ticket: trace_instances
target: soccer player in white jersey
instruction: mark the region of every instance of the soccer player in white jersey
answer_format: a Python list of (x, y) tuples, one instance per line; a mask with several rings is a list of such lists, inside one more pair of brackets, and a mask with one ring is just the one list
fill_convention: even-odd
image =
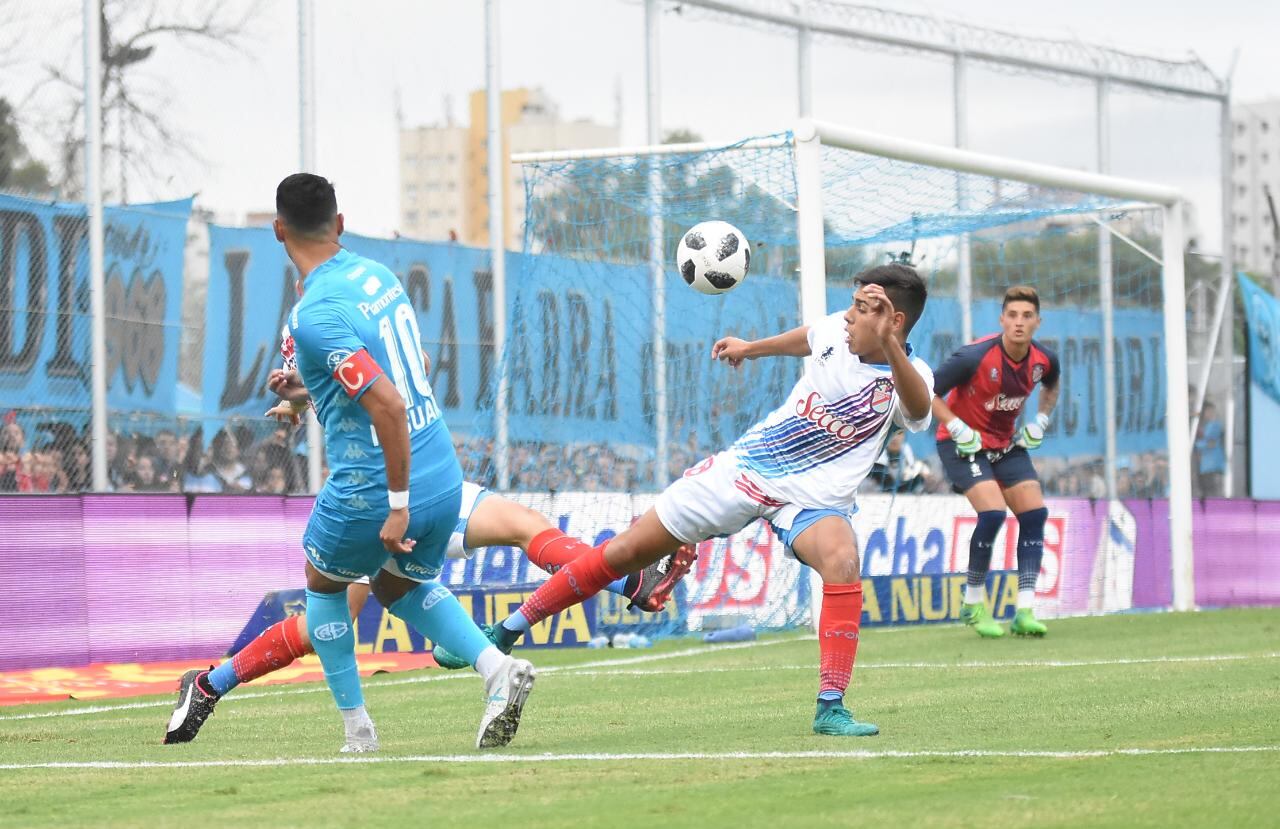
[(813, 731), (826, 735), (861, 736), (879, 733), (877, 726), (856, 721), (843, 703), (856, 653), (862, 607), (861, 568), (850, 516), (855, 508), (855, 494), (895, 427), (918, 431), (928, 428), (933, 393), (931, 369), (913, 354), (905, 338), (923, 311), (928, 291), (915, 269), (896, 263), (870, 269), (859, 276), (851, 308), (779, 335), (750, 343), (730, 336), (715, 342), (711, 355), (736, 367), (744, 360), (768, 356), (811, 357), (787, 401), (722, 452), (695, 465), (660, 495), (655, 505), (630, 528), (562, 568), (500, 625), (485, 631), (506, 652), (531, 625), (590, 596), (623, 574), (634, 572), (683, 545), (737, 532), (759, 517), (769, 521), (790, 552), (821, 575), (824, 585), (819, 627), (820, 687)]

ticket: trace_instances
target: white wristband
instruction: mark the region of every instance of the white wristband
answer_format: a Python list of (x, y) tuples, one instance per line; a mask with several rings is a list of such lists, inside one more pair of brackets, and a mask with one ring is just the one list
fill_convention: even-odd
[(409, 493), (407, 490), (401, 491), (394, 491), (388, 490), (388, 498), (389, 508), (392, 510), (407, 509), (409, 502)]
[(1035, 421), (1042, 431), (1046, 431), (1050, 423), (1050, 415), (1043, 412), (1037, 414)]

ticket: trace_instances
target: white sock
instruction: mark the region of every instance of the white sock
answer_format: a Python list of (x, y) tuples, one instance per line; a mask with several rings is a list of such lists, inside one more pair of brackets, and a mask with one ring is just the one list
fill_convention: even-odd
[(1017, 608), (1030, 610), (1034, 608), (1034, 589), (1019, 589), (1017, 596)]
[(475, 670), (482, 676), (486, 683), (503, 668), (508, 657), (495, 646), (491, 645), (481, 652), (476, 661)]
[(964, 602), (970, 604), (974, 604), (985, 603), (986, 596), (985, 591), (985, 585), (979, 585), (975, 586), (966, 584)]
[(340, 709), (347, 732), (350, 733), (366, 724), (371, 724), (371, 720), (364, 705), (355, 708), (347, 709)]

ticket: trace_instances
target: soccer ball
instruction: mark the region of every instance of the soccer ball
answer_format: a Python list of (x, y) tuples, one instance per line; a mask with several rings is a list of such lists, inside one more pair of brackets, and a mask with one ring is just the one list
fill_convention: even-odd
[(685, 282), (699, 292), (712, 295), (727, 292), (743, 281), (749, 269), (751, 254), (749, 242), (739, 229), (724, 221), (707, 221), (698, 224), (685, 233), (677, 247), (677, 267)]

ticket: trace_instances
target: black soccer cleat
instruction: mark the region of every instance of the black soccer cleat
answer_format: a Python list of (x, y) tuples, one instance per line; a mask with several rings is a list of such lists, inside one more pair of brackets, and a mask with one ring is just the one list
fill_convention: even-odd
[(648, 566), (638, 573), (628, 577), (626, 591), (631, 601), (627, 609), (638, 609), (649, 612), (659, 612), (663, 610), (667, 601), (678, 583), (687, 575), (697, 558), (696, 546), (685, 544), (673, 553)]
[(185, 672), (180, 681), (178, 699), (170, 719), (164, 740), (165, 744), (187, 743), (195, 738), (203, 724), (214, 711), (214, 706), (221, 697), (204, 689), (198, 681), (199, 677), (208, 672), (196, 669)]

